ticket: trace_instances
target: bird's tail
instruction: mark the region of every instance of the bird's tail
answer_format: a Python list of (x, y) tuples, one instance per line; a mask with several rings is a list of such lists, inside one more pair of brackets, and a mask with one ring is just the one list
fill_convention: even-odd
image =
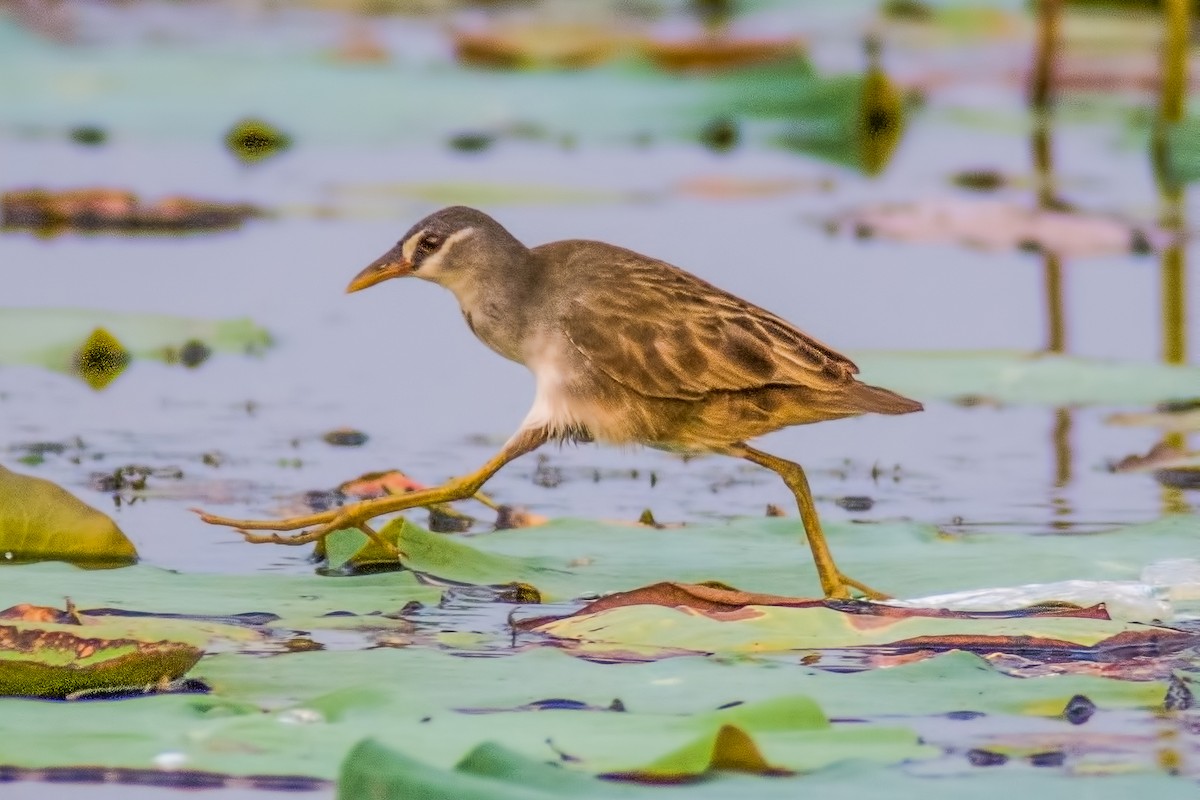
[(923, 410), (923, 405), (919, 402), (902, 396), (887, 389), (855, 382), (847, 393), (848, 398), (859, 411), (892, 415), (906, 414)]

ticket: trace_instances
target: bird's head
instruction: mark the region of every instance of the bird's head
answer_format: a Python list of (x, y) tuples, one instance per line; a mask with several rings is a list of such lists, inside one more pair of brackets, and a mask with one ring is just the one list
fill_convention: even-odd
[(347, 288), (347, 292), (355, 292), (392, 278), (413, 276), (425, 279), (453, 289), (465, 282), (477, 281), (484, 272), (494, 270), (507, 253), (525, 249), (501, 225), (483, 212), (464, 206), (452, 206), (433, 213), (416, 224), (387, 252), (356, 275)]

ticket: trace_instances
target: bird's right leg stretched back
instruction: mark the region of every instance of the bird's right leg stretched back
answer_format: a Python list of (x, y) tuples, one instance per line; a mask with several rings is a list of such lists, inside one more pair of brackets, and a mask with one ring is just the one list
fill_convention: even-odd
[[(486, 481), (508, 462), (539, 447), (549, 438), (543, 428), (519, 430), (501, 450), (478, 470), (466, 476), (454, 479), (441, 486), (397, 495), (366, 500), (324, 512), (275, 520), (236, 519), (211, 514), (195, 509), (206, 523), (235, 528), (248, 542), (300, 545), (317, 541), (337, 530), (355, 528), (360, 529), (376, 542), (383, 543), (374, 530), (366, 524), (375, 517), (411, 508), (427, 506), (469, 498), (476, 494)], [(267, 534), (256, 534), (251, 531), (272, 531)], [(301, 531), (285, 536), (282, 532)]]

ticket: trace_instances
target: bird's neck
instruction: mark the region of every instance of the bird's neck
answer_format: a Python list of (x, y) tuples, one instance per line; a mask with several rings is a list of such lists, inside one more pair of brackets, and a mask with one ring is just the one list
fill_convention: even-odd
[(493, 350), (511, 360), (524, 363), (523, 345), (529, 329), (529, 312), (539, 283), (534, 260), (528, 257), (528, 251), (524, 251), (525, 257), (512, 257), (504, 253), (498, 253), (486, 269), (466, 279), (444, 281), (443, 285), (455, 295), (464, 317), (474, 334)]

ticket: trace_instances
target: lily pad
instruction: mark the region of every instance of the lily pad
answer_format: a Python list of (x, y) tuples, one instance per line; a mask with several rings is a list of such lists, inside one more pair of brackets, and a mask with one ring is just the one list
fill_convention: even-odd
[(364, 739), (346, 755), (339, 772), (337, 797), (341, 800), (357, 800), (368, 797), (384, 800), (405, 800), (410, 797), (425, 800), (532, 800), (571, 797), (621, 798), (630, 796), (629, 790), (516, 753), (496, 743), (487, 742), (470, 751), (451, 771), (434, 767), (371, 739)]
[(180, 678), (199, 661), (203, 651), (186, 643), (166, 641), (149, 642), (130, 639), (112, 639), (81, 635), (61, 626), (18, 625), (0, 625), (0, 696), (11, 696), (59, 699), (87, 690), (152, 686)]
[(138, 555), (133, 544), (108, 516), (87, 505), (59, 486), (45, 479), (18, 474), (0, 466), (0, 551), (5, 561), (18, 563), (49, 560), (60, 560), (87, 567), (117, 567), (136, 563)]
[(962, 649), (985, 653), (1031, 654), (1091, 652), (1095, 657), (1105, 652), (1133, 648), (1180, 650), (1197, 642), (1194, 635), (1173, 629), (1082, 617), (1044, 616), (1007, 617), (992, 615), (933, 616), (879, 615), (831, 608), (748, 605), (736, 610), (703, 611), (686, 606), (626, 605), (593, 612), (588, 610), (537, 626), (533, 631), (572, 642), (572, 650), (589, 657), (620, 656), (633, 651), (648, 657), (657, 650), (672, 655), (687, 651), (702, 653), (765, 653), (815, 649), (888, 648), (893, 651), (929, 651)]
[(1185, 365), (1177, 366), (1143, 362), (1129, 362), (1060, 355), (1003, 351), (875, 352), (854, 353), (865, 380), (920, 399), (942, 399), (996, 402), (1006, 404), (1064, 406), (1146, 405), (1194, 395), (1200, 383), (1200, 367)]
[(86, 309), (70, 309), (0, 308), (0, 366), (26, 364), (37, 365), (68, 374), (78, 374), (81, 350), (101, 329), (104, 333), (105, 351), (120, 350), (127, 358), (147, 358), (173, 363), (187, 361), (181, 357), (198, 343), (212, 352), (253, 353), (264, 349), (271, 344), (270, 334), (247, 319), (217, 321), (164, 315), (138, 314)]

